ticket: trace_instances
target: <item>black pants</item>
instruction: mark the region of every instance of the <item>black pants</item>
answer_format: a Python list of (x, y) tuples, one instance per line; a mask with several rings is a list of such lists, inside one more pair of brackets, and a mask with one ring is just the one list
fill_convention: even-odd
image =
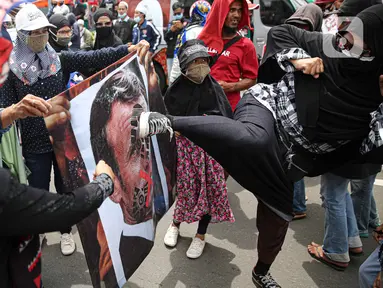
[[(185, 117), (172, 117), (173, 129), (179, 132), (201, 147), (223, 166), (235, 180), (261, 200), (267, 203), (278, 210), (287, 214), (292, 214), (293, 183), (287, 178), (284, 167), (284, 157), (285, 151), (279, 143), (275, 130), (275, 122), (272, 113), (251, 96), (245, 95), (238, 104), (234, 116), (234, 120), (223, 117), (215, 116)], [(279, 243), (263, 241), (260, 248), (269, 251), (282, 246), (287, 229), (287, 222), (274, 213), (280, 221), (273, 221), (274, 225), (278, 225), (282, 227), (274, 227), (282, 235), (272, 235)], [(258, 252), (261, 261), (267, 264), (277, 256), (265, 257), (265, 253)], [(263, 227), (268, 223), (268, 217), (261, 217), (256, 225)], [(271, 230), (259, 229), (261, 238), (266, 236)], [(267, 248), (267, 243), (274, 247)]]

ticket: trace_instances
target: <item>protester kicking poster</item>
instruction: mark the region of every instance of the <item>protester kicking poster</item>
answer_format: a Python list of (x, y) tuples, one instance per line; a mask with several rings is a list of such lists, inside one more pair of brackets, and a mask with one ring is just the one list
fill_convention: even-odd
[(135, 137), (136, 128), (132, 127), (131, 118), (141, 111), (156, 111), (164, 113), (165, 108), (152, 65), (140, 65), (138, 58), (134, 53), (61, 94), (70, 100), (71, 106), (70, 110), (71, 118), (69, 122), (58, 128), (52, 134), (54, 148), (66, 189), (70, 191), (91, 181), (97, 162), (102, 159), (111, 166), (116, 176), (114, 194), (104, 202), (98, 211), (80, 223), (78, 226), (94, 288), (101, 287), (102, 282), (108, 287), (122, 286), (138, 267), (150, 251), (153, 245), (156, 224), (173, 203), (172, 189), (174, 181), (175, 149), (174, 142), (169, 142), (169, 134), (141, 140)]

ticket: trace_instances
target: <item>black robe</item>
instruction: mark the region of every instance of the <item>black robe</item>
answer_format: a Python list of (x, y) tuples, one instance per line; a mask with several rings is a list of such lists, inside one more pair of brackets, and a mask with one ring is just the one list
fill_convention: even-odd
[(205, 114), (208, 115), (219, 115), (232, 118), (232, 111), (228, 100), (220, 85), (209, 75), (207, 76), (202, 84), (198, 85), (192, 82), (184, 76), (182, 74), (168, 89), (164, 97), (165, 104), (169, 113), (174, 116), (200, 116)]

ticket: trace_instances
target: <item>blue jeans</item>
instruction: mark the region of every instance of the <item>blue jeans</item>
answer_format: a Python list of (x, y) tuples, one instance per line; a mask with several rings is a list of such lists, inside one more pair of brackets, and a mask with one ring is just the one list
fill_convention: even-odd
[[(48, 191), (50, 190), (51, 170), (53, 164), (54, 172), (54, 176), (55, 186), (57, 193), (62, 194), (63, 188), (63, 183), (58, 166), (56, 161), (55, 154), (52, 152), (44, 153), (40, 154), (24, 152), (23, 155), (26, 161), (26, 166), (30, 169), (31, 173), (28, 178), (29, 185), (33, 187), (42, 189)], [(61, 231), (61, 233), (68, 233), (72, 230), (70, 227), (64, 231)]]
[(374, 251), (365, 261), (360, 267), (359, 270), (359, 288), (369, 288), (373, 287), (373, 284), (378, 274), (381, 270), (381, 267), (379, 259), (379, 255), (380, 246), (378, 246)]
[(360, 180), (351, 180), (351, 196), (353, 201), (354, 209), (359, 231), (360, 234), (368, 234), (368, 230), (370, 223), (372, 227), (379, 226), (380, 222), (378, 214), (376, 209), (376, 205), (375, 200), (373, 194), (373, 187), (376, 176), (376, 174)]
[(303, 179), (300, 180), (294, 183), (294, 189), (293, 208), (293, 212), (303, 213), (306, 212), (306, 205), (305, 184)]
[(321, 196), (325, 210), (325, 235), (323, 245), (323, 250), (327, 257), (334, 261), (346, 263), (350, 262), (349, 253), (349, 248), (353, 248), (362, 247), (362, 243), (359, 236), (359, 232), (356, 219), (354, 212), (351, 196), (347, 188), (350, 181), (349, 179), (343, 178), (330, 173), (327, 173), (321, 176)]

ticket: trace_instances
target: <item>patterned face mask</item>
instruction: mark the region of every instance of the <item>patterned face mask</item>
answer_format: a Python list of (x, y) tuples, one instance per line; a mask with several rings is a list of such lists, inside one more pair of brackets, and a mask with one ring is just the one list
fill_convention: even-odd
[(48, 42), (49, 36), (49, 35), (50, 34), (46, 33), (44, 34), (33, 36), (28, 35), (26, 38), (26, 43), (29, 48), (35, 53), (38, 53), (44, 50)]

